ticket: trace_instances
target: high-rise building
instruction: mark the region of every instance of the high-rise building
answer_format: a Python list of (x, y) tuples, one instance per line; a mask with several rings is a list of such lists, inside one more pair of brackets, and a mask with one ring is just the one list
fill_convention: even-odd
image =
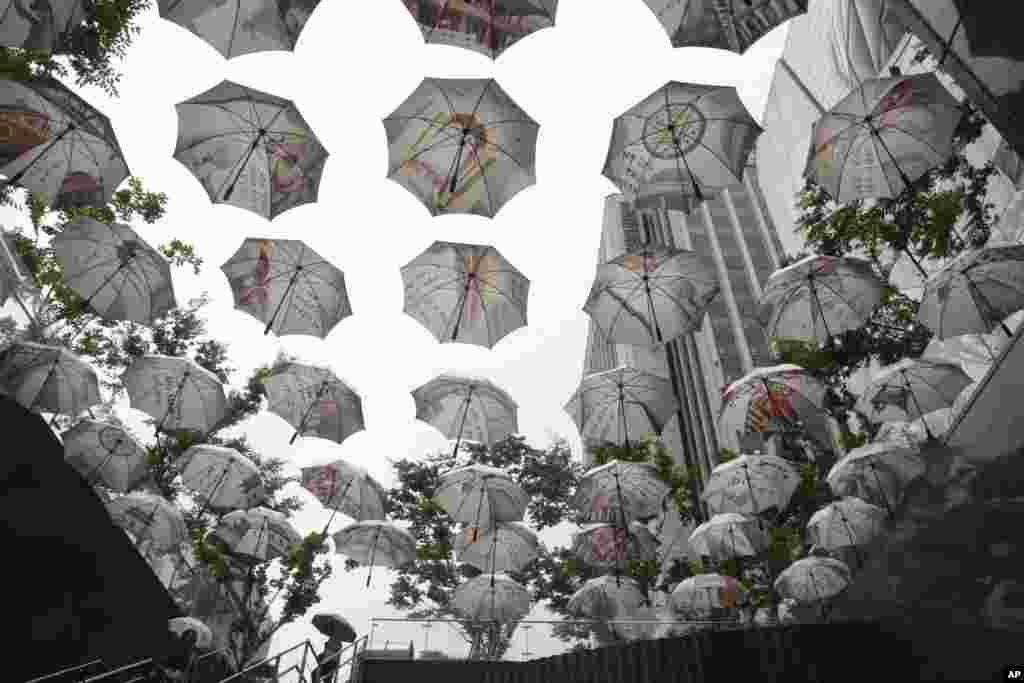
[(721, 434), (717, 422), (723, 389), (755, 367), (771, 363), (766, 337), (755, 316), (763, 284), (778, 266), (783, 250), (759, 189), (753, 156), (741, 182), (719, 192), (716, 196), (693, 208), (681, 198), (658, 197), (629, 204), (621, 194), (606, 197), (599, 262), (608, 261), (647, 242), (692, 250), (705, 257), (718, 274), (721, 291), (710, 306), (701, 328), (664, 347), (649, 348), (609, 343), (595, 326), (590, 326), (584, 365), (584, 374), (627, 365), (670, 378), (669, 352), (675, 364), (682, 393), (682, 425), (674, 418), (664, 432), (663, 441), (677, 462), (698, 464), (705, 476), (717, 462), (719, 450), (760, 447), (760, 438), (748, 438), (742, 443), (736, 434)]

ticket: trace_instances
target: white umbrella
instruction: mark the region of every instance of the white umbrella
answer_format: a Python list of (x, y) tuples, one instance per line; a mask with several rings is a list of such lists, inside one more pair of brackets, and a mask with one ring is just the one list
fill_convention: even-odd
[(177, 548), (188, 539), (188, 531), (180, 510), (160, 496), (139, 492), (124, 495), (109, 502), (106, 506), (113, 522), (136, 538), (136, 546), (147, 540), (153, 549), (160, 550), (171, 550)]
[(739, 457), (715, 467), (710, 474), (702, 497), (707, 502), (712, 514), (727, 512), (756, 516), (770, 508), (785, 509), (800, 483), (800, 476), (795, 466), (783, 458), (769, 455), (740, 455)]
[(150, 473), (145, 458), (145, 451), (141, 444), (122, 427), (94, 420), (87, 419), (81, 421), (62, 435), (66, 462), (91, 483), (100, 483), (109, 488), (123, 493), (139, 484)]
[(326, 507), (332, 510), (332, 514), (323, 532), (325, 534), (336, 512), (341, 512), (357, 521), (384, 519), (385, 513), (384, 505), (385, 493), (383, 488), (364, 468), (340, 459), (327, 464), (301, 468), (301, 485), (315, 496)]
[(575, 555), (590, 566), (606, 568), (620, 567), (627, 561), (650, 561), (656, 559), (658, 541), (648, 528), (640, 522), (630, 522), (628, 532), (618, 524), (598, 524), (586, 525), (579, 531), (573, 534), (572, 549)]
[(131, 407), (146, 413), (156, 421), (156, 431), (192, 430), (207, 433), (226, 416), (228, 407), (223, 385), (213, 373), (188, 359), (158, 355), (147, 355), (138, 358), (124, 373), (121, 378), (129, 397)]
[(670, 490), (668, 486), (658, 478), (656, 468), (648, 463), (638, 463), (613, 460), (604, 465), (592, 468), (581, 477), (571, 504), (588, 522), (628, 522), (657, 516), (662, 510), (663, 503)]
[(472, 565), (486, 573), (496, 573), (521, 570), (537, 557), (540, 542), (536, 534), (522, 523), (516, 522), (499, 523), (492, 529), (482, 535), (475, 533), (456, 536), (454, 548), (458, 561)]
[(881, 301), (884, 285), (869, 261), (850, 257), (810, 256), (774, 272), (765, 285), (758, 310), (758, 318), (769, 338), (794, 339), (820, 346), (828, 344), (834, 337), (858, 328), (865, 324)]
[(631, 612), (647, 602), (638, 584), (633, 578), (604, 575), (590, 580), (574, 593), (568, 603), (567, 608), (570, 614), (584, 615), (593, 618), (612, 618), (618, 614)]
[(778, 2), (770, 0), (728, 0), (724, 3), (708, 3), (697, 0), (644, 0), (649, 9), (655, 14), (671, 41), (672, 47), (697, 47), (727, 50), (740, 54), (745, 53), (757, 40), (785, 22), (806, 12), (807, 0), (790, 0), (786, 2)]
[(296, 430), (290, 439), (291, 444), (300, 434), (328, 439), (340, 444), (351, 435), (365, 429), (361, 399), (358, 393), (339, 378), (328, 368), (293, 362), (289, 362), (275, 369), (263, 382), (268, 398), (268, 409), (284, 419)]
[(170, 631), (180, 636), (191, 629), (196, 635), (197, 639), (195, 645), (198, 648), (203, 649), (211, 647), (213, 643), (213, 637), (212, 632), (208, 626), (200, 620), (193, 617), (184, 616), (186, 617), (176, 617), (169, 620), (168, 625)]
[(855, 407), (874, 422), (895, 421), (909, 419), (915, 419), (935, 410), (952, 407), (958, 396), (971, 382), (971, 378), (966, 374), (959, 364), (931, 359), (904, 359), (885, 368), (877, 374), (862, 393)]
[(91, 308), (102, 317), (111, 320), (125, 320), (147, 325), (176, 307), (169, 263), (165, 257), (142, 239), (131, 227), (116, 223), (106, 224), (85, 216), (80, 216), (71, 222), (52, 240), (51, 245), (62, 269), (63, 281)]
[(564, 409), (574, 421), (584, 439), (599, 442), (629, 443), (631, 436), (634, 443), (644, 436), (652, 434), (659, 436), (679, 406), (670, 381), (654, 374), (625, 366), (586, 375)]
[(855, 497), (845, 497), (816, 511), (811, 517), (807, 525), (813, 543), (826, 550), (838, 549), (848, 547), (859, 547), (867, 544), (882, 531), (886, 514), (885, 510)]
[(505, 391), (487, 379), (460, 374), (443, 373), (413, 391), (412, 395), (416, 408), (416, 419), (424, 421), (440, 430), (447, 438), (456, 440), (453, 457), (457, 455), (460, 442), (464, 439), (475, 441), (488, 445), (498, 442), (517, 431), (517, 404)]
[(951, 427), (957, 416), (958, 412), (955, 407), (941, 409), (929, 412), (920, 418), (910, 421), (895, 421), (883, 423), (876, 432), (873, 442), (884, 442), (901, 440), (911, 444), (922, 444), (928, 441), (931, 434), (932, 440), (943, 438)]
[(501, 623), (517, 621), (529, 613), (531, 606), (531, 595), (523, 586), (502, 574), (482, 574), (459, 585), (452, 594), (451, 605), (454, 609), (467, 618), (476, 621), (491, 621)]
[(29, 411), (39, 410), (73, 417), (101, 402), (98, 380), (95, 370), (87, 363), (62, 347), (45, 345), (29, 342), (14, 342), (0, 353), (0, 390), (10, 396)]
[(247, 562), (263, 563), (286, 555), (294, 548), (301, 545), (303, 538), (282, 513), (263, 507), (257, 507), (244, 510), (236, 510), (223, 516), (211, 535), (224, 544), (231, 554)]
[(746, 602), (748, 597), (747, 590), (732, 577), (711, 573), (692, 576), (681, 581), (674, 589), (669, 598), (669, 602), (673, 609), (689, 613), (707, 614), (716, 609), (731, 609)]
[(304, 0), (300, 2), (281, 4), (268, 0), (250, 0), (234, 3), (212, 2), (208, 0), (159, 0), (157, 4), (160, 17), (188, 30), (211, 46), (227, 59), (264, 51), (293, 51), (301, 32), (321, 0)]
[(481, 465), (472, 465), (455, 469), (442, 476), (433, 499), (456, 521), (469, 524), (475, 527), (490, 528), (495, 522), (507, 522), (522, 520), (530, 499), (525, 491), (502, 470)]
[(828, 485), (837, 496), (852, 496), (869, 501), (881, 501), (888, 512), (892, 514), (892, 507), (904, 487), (913, 480), (925, 474), (927, 467), (917, 446), (905, 442), (892, 441), (870, 443), (852, 450), (833, 465), (827, 477)]
[(360, 564), (371, 568), (368, 574), (366, 586), (369, 587), (372, 576), (372, 567), (376, 566), (391, 567), (399, 567), (416, 560), (416, 542), (414, 537), (407, 531), (390, 522), (375, 520), (354, 523), (342, 529), (333, 535), (336, 552), (343, 555)]
[(243, 509), (254, 507), (267, 499), (260, 471), (257, 465), (234, 449), (206, 444), (190, 446), (175, 464), (180, 470), (184, 486), (191, 490), (202, 503), (203, 509), (209, 508), (218, 510)]
[(780, 574), (774, 584), (775, 590), (785, 599), (791, 599), (800, 604), (821, 602), (839, 594), (850, 584), (851, 574), (848, 566), (842, 561), (826, 557), (813, 556), (796, 561)]
[(694, 530), (689, 539), (689, 543), (697, 554), (710, 557), (717, 561), (744, 556), (755, 556), (766, 550), (768, 543), (767, 535), (760, 526), (757, 520), (734, 513), (721, 513), (713, 516)]

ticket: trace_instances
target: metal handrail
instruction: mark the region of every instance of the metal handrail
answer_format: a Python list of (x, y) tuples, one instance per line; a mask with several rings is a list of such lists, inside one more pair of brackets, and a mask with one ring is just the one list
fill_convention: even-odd
[(95, 665), (103, 665), (103, 659), (96, 659), (89, 662), (71, 667), (39, 677), (27, 681), (27, 683), (41, 683), (67, 674), (71, 674), (81, 670), (86, 669)]
[(275, 663), (274, 668), (278, 670), (281, 657), (300, 648), (307, 648), (303, 653), (303, 662), (305, 662), (305, 657), (308, 651), (315, 651), (310, 643), (307, 639), (292, 647), (273, 656), (268, 657), (249, 666), (241, 670), (222, 680), (220, 683), (227, 683), (238, 678), (243, 675), (249, 673), (273, 660)]
[(154, 658), (148, 658), (131, 664), (129, 664), (113, 670), (85, 680), (83, 683), (97, 683), (121, 674), (125, 672), (140, 668), (146, 666), (153, 666), (155, 662)]

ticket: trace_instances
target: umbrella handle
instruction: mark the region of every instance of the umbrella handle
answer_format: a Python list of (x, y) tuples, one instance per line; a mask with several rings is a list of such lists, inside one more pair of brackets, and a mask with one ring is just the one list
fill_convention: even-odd
[(266, 325), (264, 331), (264, 336), (269, 334), (284, 303), (292, 289), (301, 271), (301, 265), (297, 265), (294, 273), (289, 281), (285, 291), (282, 295), (270, 319)]

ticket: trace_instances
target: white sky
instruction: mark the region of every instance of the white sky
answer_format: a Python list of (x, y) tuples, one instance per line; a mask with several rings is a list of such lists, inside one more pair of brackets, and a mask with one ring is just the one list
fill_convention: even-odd
[[(581, 377), (587, 318), (581, 309), (593, 278), (600, 237), (603, 197), (616, 190), (601, 174), (613, 118), (669, 80), (735, 85), (754, 117), (760, 120), (775, 62), (784, 45), (785, 26), (766, 36), (744, 56), (697, 48), (673, 49), (656, 18), (641, 0), (608, 3), (608, 11), (593, 11), (593, 2), (562, 0), (555, 25), (523, 40), (494, 61), (464, 49), (424, 44), (419, 29), (400, 0), (356, 3), (324, 0), (307, 25), (295, 53), (265, 53), (228, 60), (185, 29), (159, 19), (155, 7), (141, 20), (142, 31), (125, 59), (119, 100), (109, 100), (97, 88), (78, 91), (111, 118), (132, 173), (170, 197), (166, 218), (156, 225), (136, 227), (153, 246), (176, 237), (193, 243), (206, 264), (198, 278), (185, 268), (174, 271), (179, 302), (208, 290), (214, 301), (206, 310), (211, 334), (228, 343), (237, 383), (283, 348), (309, 362), (329, 364), (362, 395), (367, 429), (339, 445), (317, 439), (301, 439), (289, 447), (290, 429), (279, 417), (263, 413), (245, 427), (256, 448), (299, 467), (343, 457), (364, 465), (387, 486), (393, 482), (388, 461), (450, 447), (436, 430), (415, 420), (410, 391), (445, 369), (487, 375), (519, 402), (519, 429), (534, 446), (546, 447), (554, 434), (566, 436), (579, 455), (577, 430), (562, 409)], [(386, 140), (381, 122), (425, 77), (494, 78), (540, 124), (536, 184), (511, 200), (493, 220), (467, 216), (432, 217), (410, 193), (387, 179)], [(271, 222), (237, 208), (211, 204), (199, 182), (173, 158), (177, 128), (174, 104), (205, 91), (225, 78), (294, 100), (329, 152), (317, 203), (293, 209)], [(460, 344), (441, 344), (404, 313), (399, 268), (436, 240), (493, 244), (530, 279), (529, 326), (510, 335), (492, 350)], [(235, 309), (220, 266), (248, 236), (301, 239), (344, 271), (354, 314), (337, 326), (327, 339), (263, 336), (261, 323)], [(376, 568), (372, 589), (364, 590), (365, 569), (346, 574), (337, 555), (336, 574), (322, 587), (323, 600), (300, 622), (279, 631), (270, 652), (309, 637), (318, 645), (324, 640), (307, 622), (318, 609), (346, 614), (360, 633), (368, 632), (372, 616), (397, 616), (385, 604), (390, 573)], [(328, 514), (303, 490), (306, 507), (293, 520), (303, 534), (322, 527)], [(417, 651), (425, 645), (421, 628), (382, 625), (375, 642), (415, 640)], [(445, 628), (431, 631), (430, 648), (446, 646)], [(529, 648), (539, 654), (557, 651), (543, 646), (534, 628)], [(563, 544), (569, 535), (558, 531), (545, 540)], [(339, 516), (332, 531), (347, 523)]]

